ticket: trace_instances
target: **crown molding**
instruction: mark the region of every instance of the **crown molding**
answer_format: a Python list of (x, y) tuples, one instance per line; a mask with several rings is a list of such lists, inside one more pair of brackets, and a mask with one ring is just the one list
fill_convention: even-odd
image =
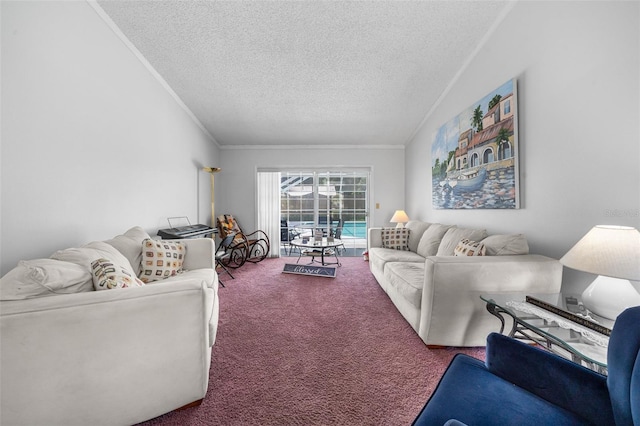
[(223, 150), (293, 150), (291, 149), (300, 150), (349, 150), (356, 149), (379, 150), (405, 150), (405, 145), (314, 145), (308, 144), (310, 145), (222, 145), (219, 147)]

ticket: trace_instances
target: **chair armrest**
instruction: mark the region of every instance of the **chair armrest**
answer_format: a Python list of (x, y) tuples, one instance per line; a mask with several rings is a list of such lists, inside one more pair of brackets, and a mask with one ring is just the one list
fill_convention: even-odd
[(486, 366), (490, 372), (556, 405), (598, 424), (615, 424), (605, 376), (595, 372), (559, 356), (508, 337), (492, 332), (487, 338), (486, 357)]
[(369, 228), (368, 233), (368, 242), (367, 240), (368, 245), (367, 249), (369, 250), (374, 247), (382, 247), (382, 228), (378, 227), (374, 227), (376, 228)]
[(186, 254), (183, 266), (184, 270), (205, 269), (203, 268), (215, 269), (215, 244), (213, 238), (194, 238), (192, 239), (187, 239), (177, 240), (184, 244), (186, 248)]

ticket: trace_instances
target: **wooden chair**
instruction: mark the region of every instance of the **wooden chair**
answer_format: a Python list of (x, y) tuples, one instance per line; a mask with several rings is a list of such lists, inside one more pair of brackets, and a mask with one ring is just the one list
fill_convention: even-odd
[(218, 235), (224, 240), (228, 235), (233, 234), (235, 235), (232, 242), (226, 249), (229, 255), (224, 262), (224, 266), (232, 268), (238, 268), (248, 261), (254, 263), (260, 262), (268, 256), (270, 249), (270, 243), (267, 234), (261, 230), (257, 230), (251, 233), (244, 233), (235, 218), (230, 214), (220, 215), (217, 220)]

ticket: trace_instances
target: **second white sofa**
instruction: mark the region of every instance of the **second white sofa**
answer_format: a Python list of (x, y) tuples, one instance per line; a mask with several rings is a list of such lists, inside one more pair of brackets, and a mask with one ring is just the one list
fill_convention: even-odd
[(113, 260), (123, 255), (127, 260), (119, 259), (139, 275), (143, 244), (149, 237), (145, 231), (137, 227), (111, 240), (59, 251), (52, 258), (23, 261), (0, 280), (0, 313), (1, 425), (132, 425), (203, 399), (208, 388), (212, 346), (215, 342), (218, 323), (218, 281), (214, 261), (214, 242), (210, 239), (179, 240), (186, 249), (182, 273), (144, 285), (98, 291), (94, 290), (88, 262), (99, 256)]
[[(485, 345), (487, 336), (490, 332), (499, 330), (500, 322), (486, 311), (486, 305), (480, 298), (481, 294), (510, 293), (560, 293), (563, 266), (556, 259), (530, 253), (526, 239), (523, 235), (502, 235), (488, 236), (485, 230), (465, 229), (450, 225), (434, 224), (418, 221), (409, 221), (406, 226), (409, 235), (404, 247), (391, 247), (403, 238), (397, 238), (389, 243), (389, 232), (384, 228), (370, 228), (368, 236), (370, 270), (398, 310), (425, 343), (431, 346), (453, 346), (468, 347)], [(454, 256), (456, 248), (465, 247), (483, 248), (484, 255), (470, 255)]]

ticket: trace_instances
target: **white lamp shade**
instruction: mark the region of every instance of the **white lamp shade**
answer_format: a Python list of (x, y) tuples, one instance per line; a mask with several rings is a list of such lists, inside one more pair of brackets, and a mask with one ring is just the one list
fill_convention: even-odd
[(570, 268), (598, 275), (637, 281), (640, 280), (640, 233), (636, 228), (618, 226), (598, 225), (593, 228), (564, 255), (560, 260), (562, 264)]
[(390, 221), (390, 222), (397, 223), (405, 223), (409, 221), (409, 219), (407, 215), (404, 210), (396, 210)]

